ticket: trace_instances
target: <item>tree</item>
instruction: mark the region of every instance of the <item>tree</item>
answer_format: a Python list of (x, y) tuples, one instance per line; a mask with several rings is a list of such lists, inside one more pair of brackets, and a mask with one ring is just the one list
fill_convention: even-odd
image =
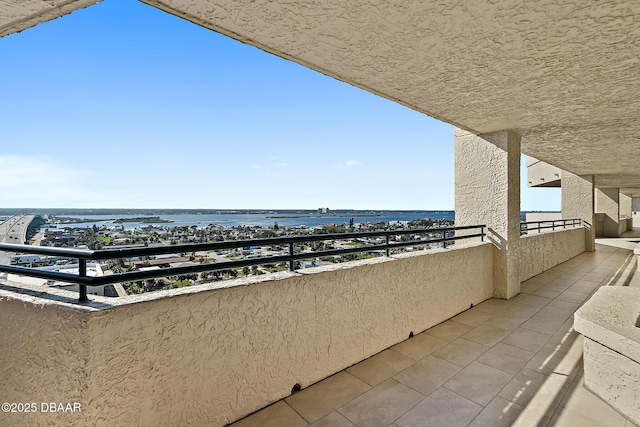
[(141, 293), (140, 287), (139, 287), (137, 283), (132, 282), (127, 285), (124, 286), (127, 293), (127, 294), (131, 295), (132, 294), (137, 294)]
[(250, 271), (249, 267), (245, 266), (246, 267), (243, 267), (242, 271), (244, 276), (248, 276), (250, 273)]

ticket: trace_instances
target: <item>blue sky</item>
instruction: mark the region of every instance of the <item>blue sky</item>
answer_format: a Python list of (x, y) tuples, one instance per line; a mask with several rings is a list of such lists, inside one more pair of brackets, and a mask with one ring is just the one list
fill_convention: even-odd
[[(0, 39), (2, 98), (0, 104), (0, 207), (203, 208), (315, 208), (320, 207), (364, 209), (453, 209), (453, 127), (392, 102), (205, 29), (135, 1), (108, 1)], [(560, 192), (556, 189), (526, 189), (526, 170), (523, 165), (521, 210), (560, 210)]]

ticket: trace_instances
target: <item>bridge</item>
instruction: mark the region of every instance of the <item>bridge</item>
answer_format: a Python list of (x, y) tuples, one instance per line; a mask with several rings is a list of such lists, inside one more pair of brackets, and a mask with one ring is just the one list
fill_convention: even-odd
[[(0, 243), (27, 244), (27, 235), (29, 227), (37, 216), (35, 215), (16, 215), (9, 218), (0, 224)], [(2, 253), (0, 256), (0, 264), (9, 264), (12, 253)]]

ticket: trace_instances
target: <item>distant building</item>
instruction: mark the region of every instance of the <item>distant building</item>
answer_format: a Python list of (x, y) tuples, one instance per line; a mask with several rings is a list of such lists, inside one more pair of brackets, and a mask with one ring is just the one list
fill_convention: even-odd
[(14, 255), (16, 256), (11, 256), (11, 260), (10, 261), (12, 265), (18, 265), (41, 264), (41, 257), (38, 255)]
[[(11, 282), (42, 286), (56, 287), (73, 291), (78, 292), (79, 288), (77, 284), (25, 276), (9, 273), (7, 279)], [(79, 264), (70, 264), (72, 265), (40, 267), (41, 270), (68, 273), (77, 275), (79, 272)], [(87, 293), (90, 294), (104, 296), (118, 296), (116, 295), (109, 295), (109, 287), (113, 288), (113, 286), (93, 286), (87, 285)], [(87, 276), (94, 277), (99, 277), (104, 275), (102, 269), (98, 263), (87, 263), (86, 268)]]
[(328, 207), (324, 207), (322, 208), (318, 208), (318, 213), (321, 214), (325, 214), (329, 213), (330, 209)]

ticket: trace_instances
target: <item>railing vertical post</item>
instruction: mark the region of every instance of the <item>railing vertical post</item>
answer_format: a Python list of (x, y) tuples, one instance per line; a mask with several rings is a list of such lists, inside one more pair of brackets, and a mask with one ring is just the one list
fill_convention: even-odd
[(295, 243), (291, 242), (289, 244), (289, 254), (290, 258), (289, 263), (289, 271), (294, 271), (294, 261), (293, 257), (294, 253), (294, 244)]
[[(87, 288), (85, 284), (79, 284), (79, 302), (83, 302), (88, 301), (87, 292)], [(85, 259), (79, 259), (79, 276), (82, 277), (86, 277), (87, 275), (87, 260)]]
[(540, 235), (541, 231), (541, 222), (538, 222), (537, 226), (538, 225), (537, 229), (538, 227), (538, 232)]
[(442, 244), (442, 248), (446, 248), (446, 241), (445, 243), (446, 235), (446, 230), (443, 230), (442, 235), (442, 240), (443, 238)]
[(481, 237), (481, 242), (484, 242), (484, 228), (486, 227), (482, 226), (480, 228), (481, 234), (480, 239)]
[(553, 220), (552, 223), (552, 231), (555, 231), (555, 220)]
[[(385, 241), (386, 245), (389, 245), (389, 235), (386, 235), (385, 237)], [(388, 246), (385, 250), (385, 256), (388, 257), (389, 257), (389, 250)]]

